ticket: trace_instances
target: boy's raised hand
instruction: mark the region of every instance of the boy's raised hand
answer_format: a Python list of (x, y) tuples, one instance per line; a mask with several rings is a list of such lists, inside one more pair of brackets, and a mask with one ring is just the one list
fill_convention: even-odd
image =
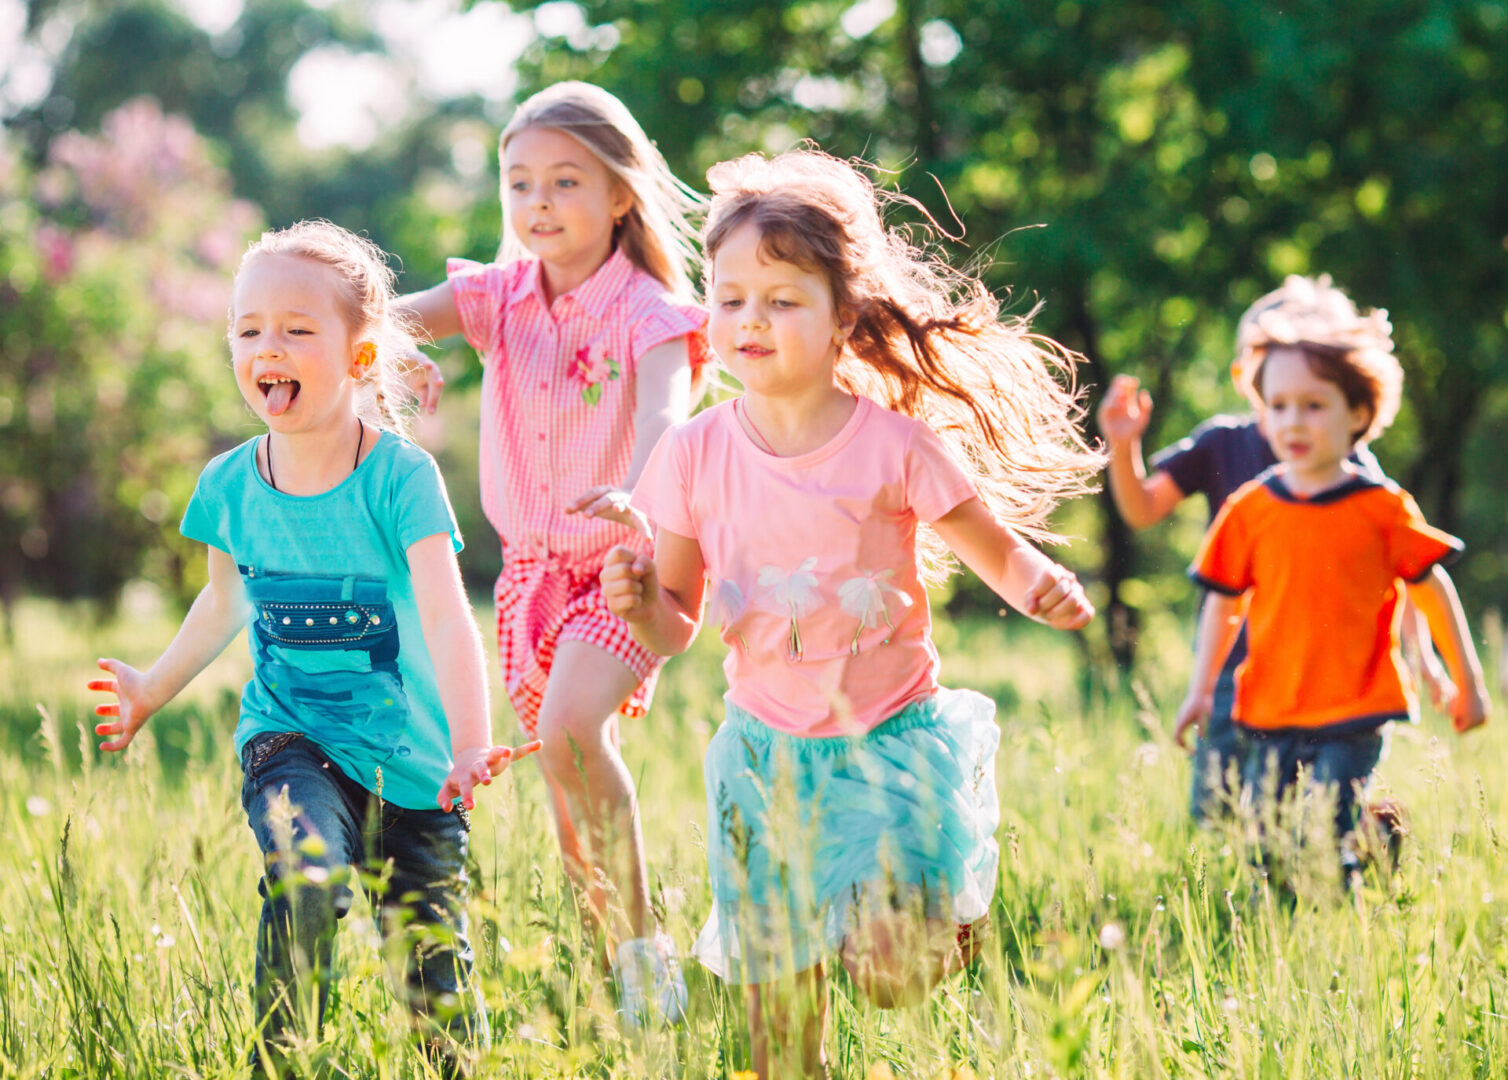
[(437, 798), (440, 808), (449, 813), (457, 799), (467, 811), (473, 809), (475, 804), (474, 791), (476, 787), (490, 785), (494, 777), (506, 770), (511, 763), (539, 750), (543, 744), (537, 739), (517, 747), (499, 746), (469, 748), (458, 753), (449, 774), (442, 785)]
[(1023, 609), (1025, 613), (1056, 629), (1067, 630), (1080, 629), (1090, 622), (1095, 612), (1076, 576), (1064, 567), (1054, 563), (1044, 569), (1025, 595)]
[(1117, 375), (1112, 380), (1097, 410), (1096, 418), (1101, 435), (1112, 448), (1123, 445), (1139, 438), (1144, 434), (1151, 418), (1152, 398), (1133, 375)]
[(97, 661), (98, 668), (111, 674), (112, 678), (90, 680), (87, 685), (90, 690), (116, 694), (117, 702), (96, 705), (94, 712), (99, 716), (115, 718), (95, 724), (95, 735), (116, 737), (100, 744), (100, 749), (106, 751), (119, 751), (124, 749), (159, 706), (149, 693), (145, 674), (131, 666), (114, 659), (102, 658)]
[(655, 565), (651, 558), (628, 547), (619, 546), (614, 548), (608, 555), (600, 575), (604, 599), (610, 611), (627, 622), (645, 621), (652, 605), (658, 597), (659, 589)]

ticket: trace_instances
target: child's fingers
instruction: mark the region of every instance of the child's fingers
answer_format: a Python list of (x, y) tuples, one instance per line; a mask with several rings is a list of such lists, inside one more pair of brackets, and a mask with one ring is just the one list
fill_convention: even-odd
[(537, 738), (527, 743), (510, 749), (510, 761), (516, 761), (523, 757), (530, 755), (538, 751), (542, 748), (542, 741)]
[(113, 702), (96, 705), (94, 709), (97, 716), (120, 716), (120, 706), (118, 702)]
[(442, 810), (448, 812), (452, 810), (455, 798), (459, 795), (459, 786), (453, 777), (447, 777), (442, 786), (437, 797), (437, 803)]
[(87, 682), (87, 689), (92, 690), (118, 694), (118, 682), (114, 679), (92, 679)]

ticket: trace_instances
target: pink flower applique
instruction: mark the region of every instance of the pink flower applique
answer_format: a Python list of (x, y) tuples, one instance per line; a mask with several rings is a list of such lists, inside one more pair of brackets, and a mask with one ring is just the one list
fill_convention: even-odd
[(603, 383), (618, 379), (620, 375), (620, 366), (617, 360), (610, 356), (601, 342), (595, 342), (578, 350), (570, 369), (570, 375), (582, 382), (581, 397), (588, 406), (596, 406), (602, 397)]

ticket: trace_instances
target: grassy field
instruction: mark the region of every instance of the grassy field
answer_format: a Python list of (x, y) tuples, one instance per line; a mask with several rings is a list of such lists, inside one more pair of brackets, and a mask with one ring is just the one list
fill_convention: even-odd
[[(888, 1014), (864, 1006), (836, 979), (828, 1049), (840, 1077), (1498, 1077), (1508, 1069), (1508, 881), (1502, 872), (1508, 744), (1496, 725), (1461, 741), (1438, 715), (1397, 733), (1382, 776), (1411, 810), (1413, 830), (1398, 871), (1342, 894), (1328, 858), (1296, 858), (1291, 906), (1254, 884), (1240, 826), (1196, 836), (1186, 824), (1187, 765), (1165, 734), (1187, 667), (1185, 628), (1168, 619), (1144, 648), (1146, 676), (1124, 687), (1084, 686), (1068, 643), (1015, 621), (938, 629), (948, 684), (978, 688), (1002, 702), (1002, 864), (993, 935), (980, 965), (941, 988), (925, 1008)], [(117, 760), (93, 752), (84, 684), (97, 654), (150, 662), (174, 628), (150, 597), (130, 596), (118, 621), (102, 626), (84, 609), (23, 605), (0, 671), (0, 1078), (245, 1076), (258, 855), (238, 803), (238, 768), (230, 748), (238, 687), (249, 665), (238, 643)], [(475, 819), (475, 938), (494, 1035), (486, 1077), (728, 1076), (748, 1067), (740, 1004), (692, 963), (690, 1021), (677, 1033), (627, 1041), (611, 1020), (611, 998), (591, 974), (541, 798), (542, 782), (532, 765), (485, 791)], [(717, 721), (722, 680), (712, 639), (668, 668), (654, 714), (626, 735), (629, 762), (640, 777), (650, 867), (666, 927), (685, 952), (707, 908), (700, 757)], [(323, 1042), (308, 1052), (342, 1076), (423, 1076), (388, 987), (367, 908), (358, 905), (339, 939), (343, 975)]]

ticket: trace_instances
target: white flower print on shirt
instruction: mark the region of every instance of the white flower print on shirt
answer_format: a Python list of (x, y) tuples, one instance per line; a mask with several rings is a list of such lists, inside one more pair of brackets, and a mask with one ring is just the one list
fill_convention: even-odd
[(859, 620), (850, 647), (850, 654), (859, 652), (859, 639), (865, 628), (877, 628), (882, 620), (893, 632), (894, 624), (887, 609), (886, 593), (894, 594), (905, 609), (915, 603), (910, 595), (889, 581), (895, 572), (892, 567), (847, 579), (839, 588), (838, 595), (841, 609)]
[[(709, 601), (707, 618), (725, 631), (742, 616), (746, 608), (746, 600), (742, 591), (736, 582), (730, 579), (720, 579), (715, 588)], [(750, 652), (742, 631), (734, 631), (745, 652)]]
[(788, 615), (790, 622), (787, 641), (789, 659), (797, 663), (802, 659), (803, 651), (798, 619), (816, 610), (821, 604), (817, 576), (813, 573), (818, 561), (814, 555), (802, 561), (795, 570), (788, 573), (773, 564), (761, 568), (758, 575), (758, 585), (767, 591), (761, 605), (780, 614)]

